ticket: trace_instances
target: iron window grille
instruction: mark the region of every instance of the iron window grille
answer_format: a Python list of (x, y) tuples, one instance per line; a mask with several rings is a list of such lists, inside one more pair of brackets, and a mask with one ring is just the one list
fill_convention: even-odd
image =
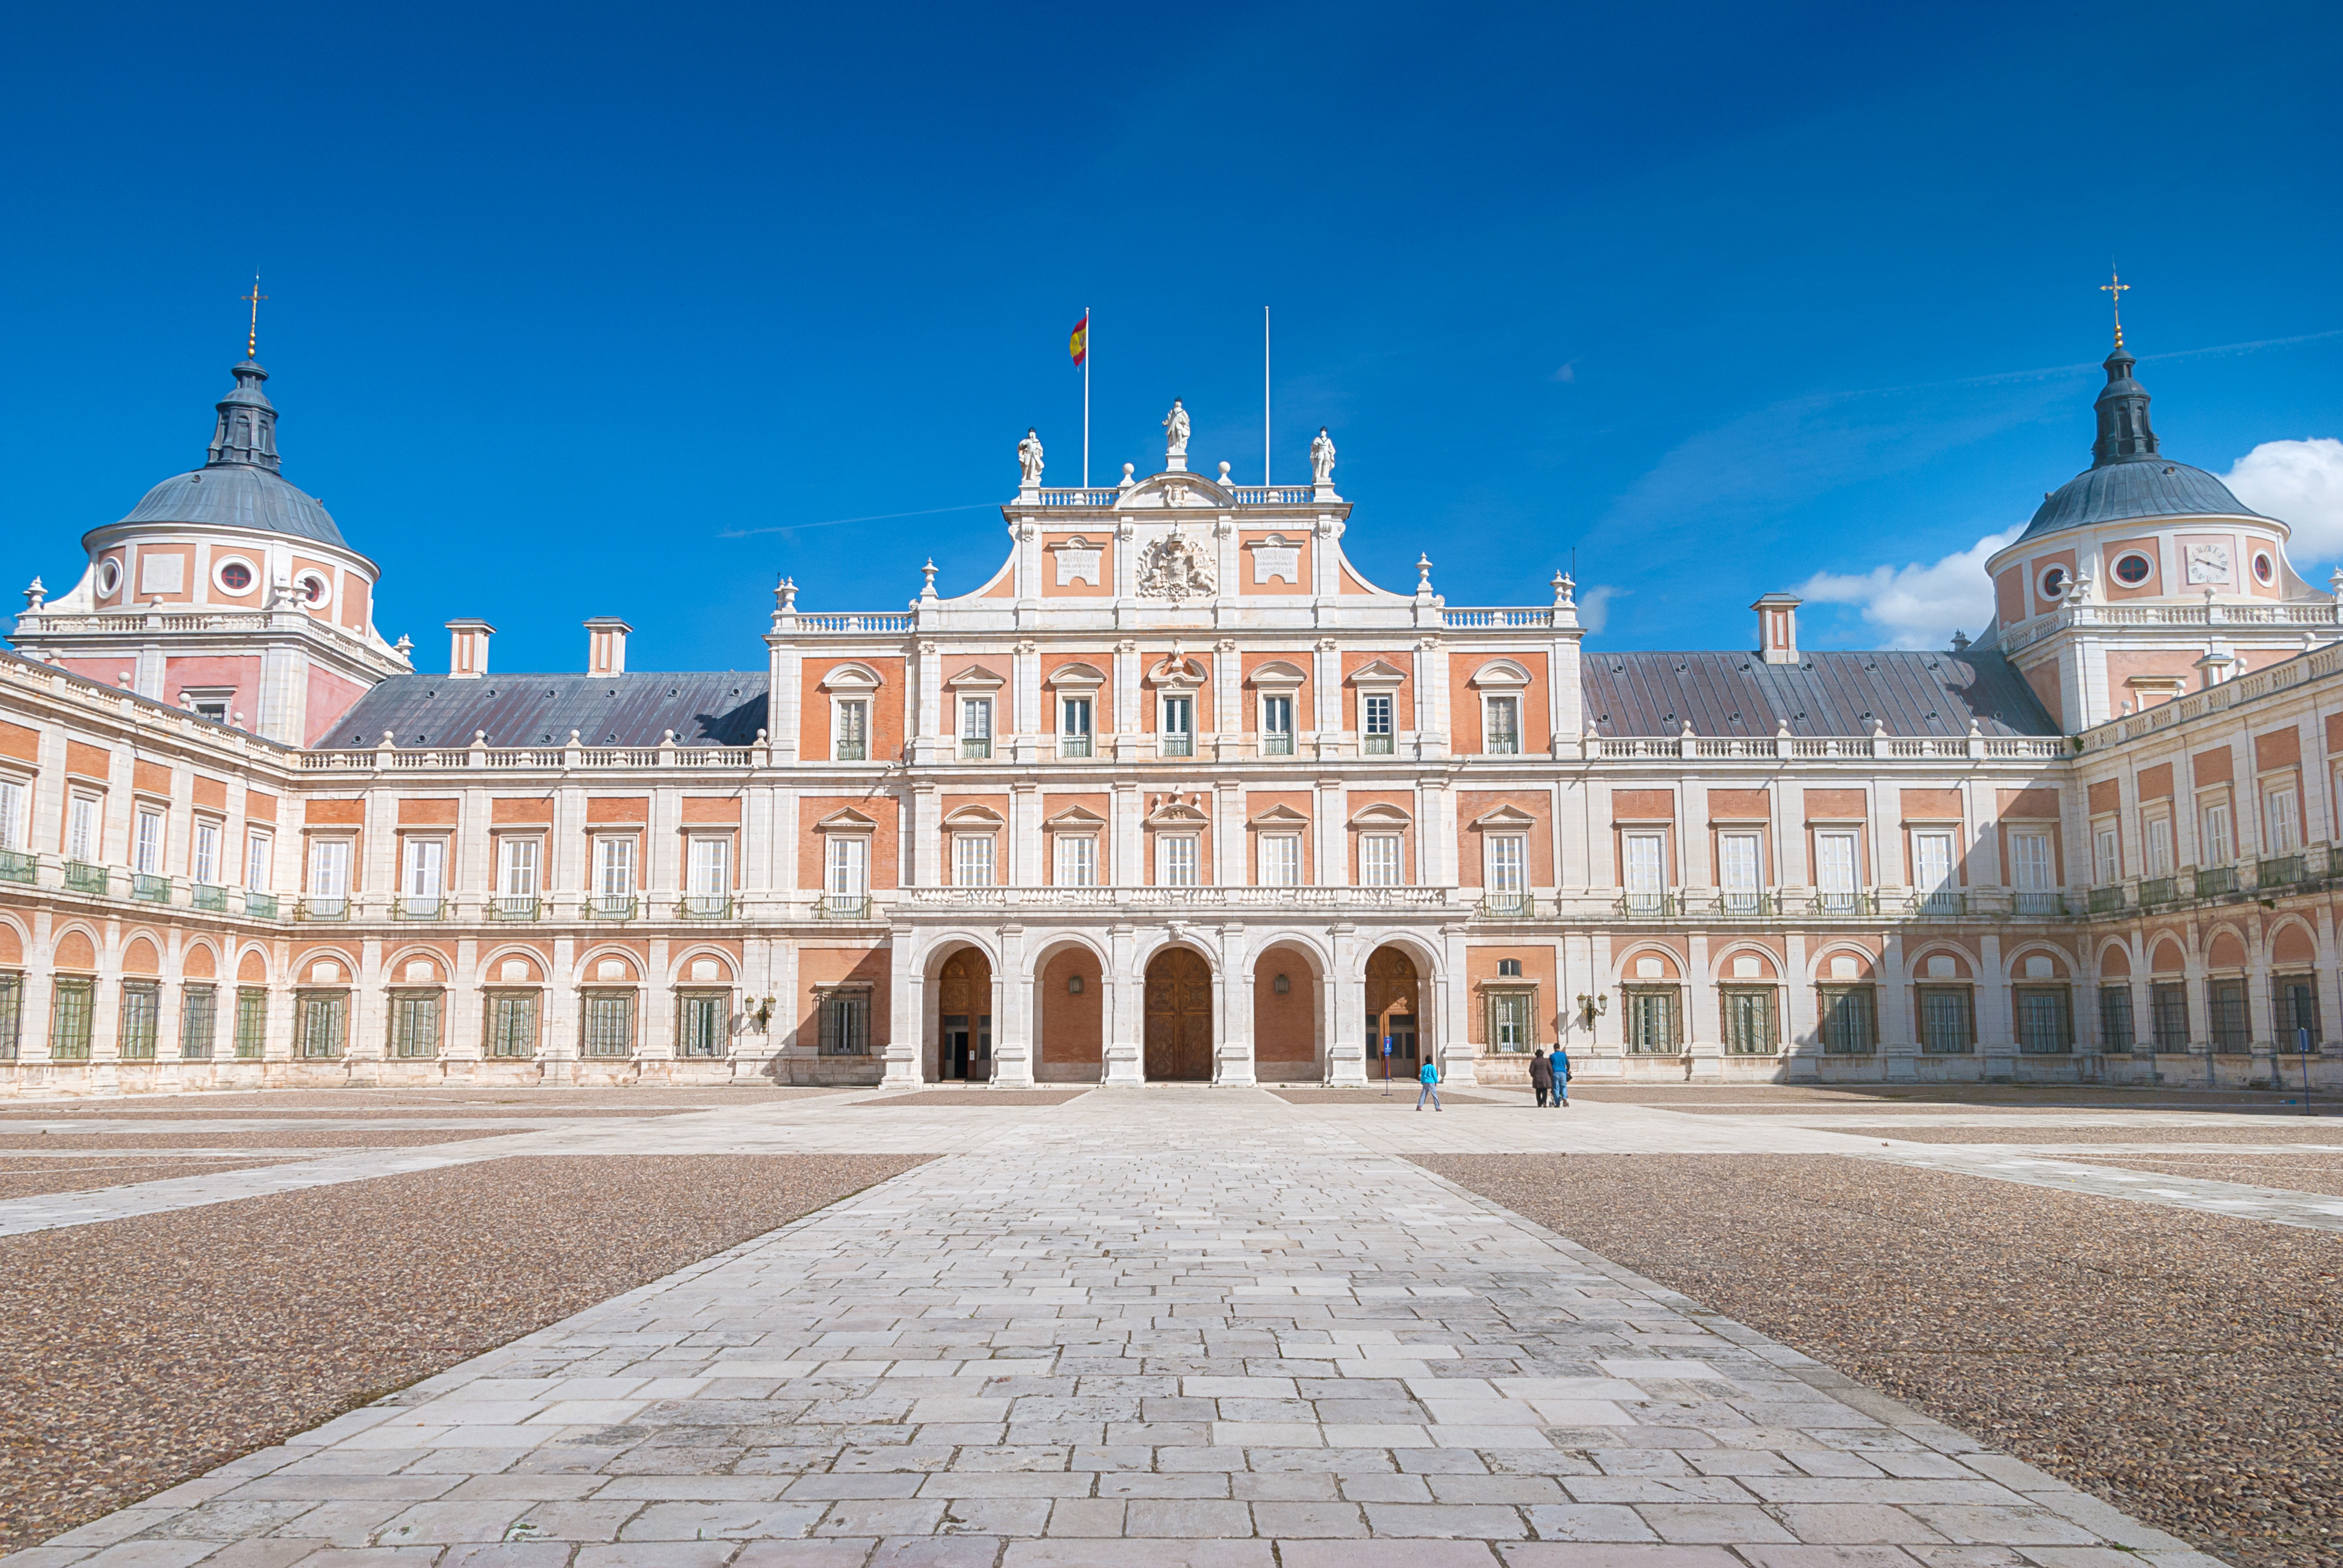
[(2106, 1052), (2128, 1052), (2134, 1050), (2137, 1042), (2131, 989), (2127, 983), (2099, 987), (2099, 1011), (2102, 1050)]
[(1875, 987), (1866, 985), (1819, 987), (1820, 1034), (1826, 1053), (1839, 1055), (1869, 1055), (1876, 1050), (1877, 1030)]
[(216, 1025), (217, 994), (215, 987), (208, 985), (189, 985), (183, 990), (180, 1054), (184, 1060), (207, 1060), (212, 1056)]
[(2155, 1048), (2160, 1053), (2183, 1053), (2188, 1049), (2190, 1031), (2186, 981), (2157, 982), (2151, 986), (2151, 1024)]
[(305, 1059), (332, 1059), (341, 1057), (347, 1041), (349, 995), (346, 990), (307, 991), (298, 993), (297, 1011), (297, 1051)]
[(1771, 1055), (1778, 1051), (1778, 1010), (1775, 988), (1769, 986), (1732, 986), (1720, 989), (1720, 999), (1725, 1048), (1728, 1053), (1742, 1055)]
[(15, 1060), (20, 1049), (24, 990), (24, 979), (19, 973), (0, 974), (0, 1060)]
[(1682, 1016), (1679, 987), (1672, 986), (1623, 986), (1623, 1032), (1627, 1051), (1637, 1054), (1677, 1054), (1682, 1047)]
[(678, 994), (677, 1054), (683, 1058), (708, 1059), (722, 1057), (727, 1047), (729, 991), (684, 991)]
[(2210, 1019), (2214, 1049), (2221, 1054), (2245, 1054), (2250, 1050), (2251, 1025), (2247, 983), (2241, 978), (2213, 980), (2209, 988)]
[(2316, 1051), (2322, 1042), (2316, 973), (2302, 972), (2278, 975), (2273, 978), (2273, 1013), (2276, 1028), (2276, 1047), (2280, 1052)]
[(267, 1016), (267, 992), (258, 988), (239, 988), (236, 994), (235, 1051), (239, 1060), (261, 1059), (266, 1050)]
[(86, 1060), (90, 1057), (94, 1019), (95, 980), (75, 978), (56, 980), (53, 988), (50, 1058), (59, 1060)]
[(2019, 1049), (2023, 1054), (2067, 1054), (2075, 1049), (2071, 990), (2066, 986), (2015, 987), (2013, 1000)]
[(1487, 1040), (1492, 1051), (1503, 1053), (1528, 1052), (1537, 1048), (1533, 1024), (1534, 991), (1525, 989), (1492, 989), (1487, 993)]
[(1972, 990), (1966, 986), (1917, 987), (1916, 992), (1923, 1053), (1934, 1055), (1966, 1054), (1974, 1050), (1976, 1040)]
[(389, 997), (389, 1045), (391, 1057), (402, 1059), (431, 1058), (438, 1054), (443, 993), (435, 990), (427, 991), (394, 990)]
[(633, 1054), (637, 996), (633, 990), (586, 991), (582, 1014), (583, 1052), (591, 1059), (628, 1058)]
[(515, 1059), (532, 1057), (537, 1048), (539, 1015), (539, 992), (532, 990), (489, 991), (485, 1017), (485, 1049), (490, 1058)]
[(825, 1056), (860, 1056), (868, 1055), (870, 995), (866, 990), (827, 991), (818, 996), (819, 1052)]
[(126, 981), (122, 985), (119, 1037), (119, 1057), (126, 1060), (144, 1060), (155, 1059), (159, 1030), (160, 990), (158, 983), (148, 981)]

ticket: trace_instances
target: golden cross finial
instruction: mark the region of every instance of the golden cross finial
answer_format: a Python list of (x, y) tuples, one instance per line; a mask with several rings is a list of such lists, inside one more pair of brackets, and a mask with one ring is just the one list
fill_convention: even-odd
[(256, 358), (256, 337), (257, 304), (269, 297), (258, 292), (259, 276), (256, 275), (252, 294), (238, 297), (250, 303), (252, 309), (248, 334), (247, 360)]
[(2101, 291), (2110, 293), (2114, 311), (2115, 346), (2119, 349), (2124, 344), (2120, 317), (2120, 295), (2133, 286), (2121, 284), (2118, 274), (2111, 267), (2111, 281), (2109, 285), (2100, 286)]

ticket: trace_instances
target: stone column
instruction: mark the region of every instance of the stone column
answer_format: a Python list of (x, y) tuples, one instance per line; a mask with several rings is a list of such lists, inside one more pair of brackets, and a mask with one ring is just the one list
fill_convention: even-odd
[(1686, 1047), (1690, 1079), (1694, 1081), (1720, 1082), (1724, 1080), (1722, 1014), (1710, 951), (1710, 939), (1706, 932), (1695, 930), (1688, 936), (1686, 985), (1688, 1000)]
[(1911, 978), (1900, 932), (1891, 928), (1885, 933), (1880, 961), (1878, 993), (1882, 1000), (1879, 1020), (1881, 1037), (1879, 1046), (1885, 1081), (1892, 1082), (1917, 1081), (1917, 1032), (1914, 1016)]
[(1106, 1006), (1101, 1081), (1108, 1084), (1131, 1085), (1143, 1081), (1143, 976), (1137, 968), (1135, 930), (1130, 924), (1116, 924), (1109, 931), (1110, 967), (1101, 979)]
[(1988, 930), (1979, 937), (1981, 970), (1976, 995), (1979, 1003), (1976, 1021), (1982, 1073), (1988, 1080), (2015, 1078), (2015, 1041), (2011, 981), (1998, 933)]
[(1219, 929), (1215, 986), (1218, 1016), (1215, 1036), (1215, 1084), (1229, 1087), (1252, 1087), (1256, 1082), (1254, 1022), (1254, 975), (1243, 960), (1246, 928), (1232, 922)]
[(1359, 980), (1360, 963), (1354, 930), (1348, 924), (1336, 924), (1327, 930), (1333, 950), (1333, 961), (1322, 980), (1321, 1016), (1325, 1021), (1327, 1081), (1335, 1085), (1364, 1085), (1368, 1081), (1364, 1042), (1366, 1025), (1363, 986)]
[(1440, 937), (1443, 961), (1433, 982), (1435, 1027), (1443, 1081), (1468, 1089), (1477, 1083), (1477, 1055), (1470, 1038), (1470, 988), (1467, 973), (1465, 928), (1459, 924), (1442, 928)]
[(1023, 1088), (1033, 1085), (1032, 1053), (1033, 976), (1029, 973), (1024, 931), (1021, 926), (1003, 926), (999, 932), (1001, 960), (994, 968), (992, 984), (993, 1033), (991, 1082), (999, 1087)]
[(883, 1058), (881, 1087), (890, 1089), (917, 1088), (923, 1081), (924, 1044), (924, 994), (920, 948), (907, 935), (899, 931), (890, 960), (889, 1037)]

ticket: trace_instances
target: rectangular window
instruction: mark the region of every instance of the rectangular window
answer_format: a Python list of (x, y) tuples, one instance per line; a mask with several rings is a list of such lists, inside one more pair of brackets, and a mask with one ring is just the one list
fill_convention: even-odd
[(163, 810), (142, 806), (136, 811), (133, 849), (133, 869), (143, 876), (162, 875), (165, 819)]
[(2251, 1023), (2246, 981), (2240, 978), (2216, 979), (2209, 982), (2210, 1021), (2215, 1051), (2227, 1054), (2246, 1054), (2251, 1047)]
[(865, 699), (838, 700), (834, 708), (833, 760), (845, 761), (867, 760), (869, 705)]
[(2095, 881), (2103, 886), (2121, 881), (2118, 831), (2113, 822), (2097, 827), (2094, 839)]
[(730, 885), (729, 839), (718, 837), (696, 837), (688, 845), (688, 889), (686, 896), (686, 912), (694, 916), (720, 918), (729, 912)]
[(1521, 749), (1519, 715), (1520, 699), (1509, 695), (1485, 697), (1483, 706), (1483, 752), (1492, 755), (1517, 755)]
[(1493, 1051), (1513, 1053), (1527, 1052), (1536, 1048), (1532, 1030), (1532, 993), (1517, 990), (1494, 990), (1488, 993), (1488, 1041)]
[(1729, 1053), (1745, 1055), (1771, 1055), (1777, 1050), (1776, 1021), (1778, 1015), (1775, 987), (1726, 987), (1719, 990), (1725, 1049)]
[(1656, 916), (1664, 913), (1664, 838), (1659, 833), (1626, 833), (1623, 839), (1624, 873), (1626, 913), (1632, 916)]
[(1973, 995), (1966, 986), (1916, 987), (1919, 1030), (1924, 1052), (1933, 1055), (1966, 1054), (1973, 1050), (1975, 1043)]
[(24, 786), (15, 780), (0, 779), (0, 851), (22, 851), (25, 848), (24, 814), (26, 793)]
[(2062, 901), (2056, 890), (2056, 882), (2051, 837), (2046, 831), (2013, 829), (2009, 835), (2012, 887), (2015, 890), (2016, 912), (2024, 916), (2062, 913)]
[(20, 1052), (24, 993), (24, 982), (22, 975), (0, 973), (0, 1060), (15, 1060)]
[(533, 1056), (538, 1036), (539, 996), (535, 990), (490, 992), (488, 997), (486, 1048), (491, 1058), (528, 1058)]
[(1184, 757), (1193, 755), (1193, 699), (1190, 696), (1166, 696), (1161, 699), (1161, 755), (1167, 757)]
[(1815, 834), (1816, 888), (1822, 910), (1826, 913), (1855, 913), (1857, 910), (1856, 834), (1845, 831), (1824, 831)]
[(54, 1060), (85, 1060), (90, 1057), (94, 1020), (95, 980), (61, 978), (54, 982), (50, 1034), (50, 1054)]
[(2132, 991), (2128, 983), (2102, 985), (2099, 989), (2099, 1015), (2102, 1051), (2127, 1053), (2134, 1050), (2137, 1040), (2134, 1019)]
[(1868, 986), (1826, 986), (1819, 988), (1820, 1035), (1826, 1053), (1844, 1055), (1867, 1055), (1876, 1049), (1877, 1032), (1875, 988)]
[(1728, 914), (1755, 915), (1763, 910), (1762, 849), (1760, 836), (1753, 832), (1727, 832), (1720, 835), (1718, 841), (1720, 884), (1724, 910)]
[(1367, 887), (1403, 886), (1403, 847), (1401, 836), (1394, 834), (1371, 833), (1363, 835), (1360, 841), (1360, 885)]
[(1060, 756), (1068, 759), (1085, 759), (1092, 756), (1093, 727), (1093, 699), (1087, 697), (1067, 697), (1060, 700)]
[(585, 1055), (596, 1058), (628, 1058), (633, 1051), (636, 992), (628, 991), (588, 991), (584, 996), (583, 1028)]
[(1095, 835), (1060, 833), (1053, 838), (1053, 883), (1058, 887), (1086, 888), (1097, 886), (1097, 839)]
[(259, 988), (239, 988), (236, 996), (235, 1053), (239, 1060), (257, 1060), (265, 1054), (267, 1025), (267, 992)]
[(410, 838), (406, 841), (401, 890), (405, 913), (412, 918), (435, 919), (439, 911), (445, 884), (446, 839), (436, 838)]
[(221, 828), (217, 822), (199, 819), (195, 825), (190, 873), (192, 879), (199, 884), (216, 885), (220, 879), (220, 859)]
[(2198, 863), (2210, 869), (2227, 865), (2234, 859), (2234, 841), (2229, 807), (2225, 801), (2204, 806), (2201, 815), (2202, 835)]
[(1264, 696), (1261, 700), (1262, 752), (1265, 755), (1292, 755), (1294, 749), (1293, 699), (1290, 696)]
[(267, 833), (256, 831), (248, 833), (246, 863), (246, 887), (249, 891), (266, 892), (270, 885), (273, 859), (273, 836)]
[(68, 807), (65, 853), (68, 859), (86, 863), (96, 862), (99, 854), (99, 801), (94, 797), (76, 793), (71, 798)]
[(1493, 914), (1531, 915), (1526, 880), (1527, 839), (1520, 834), (1497, 834), (1489, 836), (1484, 842), (1484, 903)]
[(150, 981), (126, 981), (122, 985), (118, 1053), (123, 1060), (152, 1060), (156, 1055), (159, 1030), (160, 999), (159, 985)]
[(604, 910), (619, 911), (631, 902), (635, 888), (635, 839), (630, 836), (603, 836), (594, 839), (594, 894)]
[(393, 991), (389, 998), (389, 1054), (396, 1058), (421, 1058), (436, 1056), (438, 1048), (442, 993), (436, 991)]
[(347, 992), (301, 992), (297, 999), (297, 1050), (303, 1058), (338, 1058), (347, 1045), (348, 1010)]
[(539, 839), (531, 836), (506, 835), (498, 840), (498, 890), (500, 897), (513, 900), (534, 900), (539, 892)]
[(2274, 857), (2294, 854), (2302, 847), (2295, 788), (2289, 781), (2279, 787), (2268, 789), (2264, 795), (2264, 824), (2268, 855)]
[(830, 834), (828, 839), (825, 893), (832, 899), (850, 901), (863, 900), (870, 891), (870, 838), (857, 834)]
[(2311, 973), (2281, 974), (2273, 978), (2273, 1008), (2276, 1049), (2281, 1052), (2311, 1052), (2318, 1050), (2321, 1040), (2316, 974)]
[(211, 985), (188, 985), (183, 990), (180, 1053), (184, 1060), (206, 1060), (212, 1055), (216, 1024), (216, 990)]
[(994, 837), (990, 834), (955, 836), (953, 842), (953, 882), (957, 887), (989, 887), (994, 884)]
[(2158, 815), (2146, 820), (2144, 826), (2144, 874), (2150, 879), (2168, 877), (2173, 874), (2174, 865), (2171, 820), (2168, 815)]
[(1192, 887), (1199, 884), (1199, 847), (1196, 836), (1159, 834), (1156, 840), (1156, 877), (1159, 887)]
[(351, 840), (345, 839), (320, 839), (311, 843), (308, 892), (314, 903), (347, 900), (350, 889)]
[(729, 992), (684, 992), (678, 996), (677, 1054), (686, 1058), (714, 1058), (723, 1056), (727, 1045), (726, 1028), (729, 1017)]
[(1954, 833), (1943, 830), (1916, 830), (1912, 836), (1915, 887), (1924, 910), (1937, 913), (1957, 913), (1957, 890), (1955, 883)]
[(1623, 1032), (1627, 1051), (1641, 1054), (1674, 1054), (1679, 1050), (1681, 1040), (1679, 990), (1674, 987), (1628, 987), (1623, 989)]
[(2066, 1054), (2074, 1050), (2074, 1036), (2070, 990), (2065, 986), (2023, 987), (2015, 988), (2013, 1000), (2019, 1049), (2025, 1054)]
[(1368, 693), (1361, 697), (1363, 754), (1386, 755), (1393, 753), (1395, 738), (1393, 724), (1394, 699), (1391, 693)]
[(970, 697), (960, 699), (960, 754), (963, 759), (984, 759), (991, 757), (992, 729), (992, 699)]
[(1259, 883), (1264, 886), (1295, 887), (1302, 885), (1302, 841), (1300, 834), (1270, 834), (1259, 839)]
[(830, 1056), (860, 1056), (869, 1053), (870, 994), (860, 990), (822, 993), (818, 999), (820, 1054)]
[(2151, 1020), (2155, 1049), (2160, 1053), (2183, 1053), (2187, 1050), (2190, 1035), (2186, 981), (2156, 982), (2151, 988)]

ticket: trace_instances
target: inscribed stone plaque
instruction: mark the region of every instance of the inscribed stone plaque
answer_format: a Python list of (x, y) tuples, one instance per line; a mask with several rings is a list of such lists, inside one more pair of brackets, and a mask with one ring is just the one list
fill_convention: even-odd
[(184, 590), (186, 558), (176, 554), (152, 554), (141, 556), (140, 563), (140, 593), (176, 593)]

